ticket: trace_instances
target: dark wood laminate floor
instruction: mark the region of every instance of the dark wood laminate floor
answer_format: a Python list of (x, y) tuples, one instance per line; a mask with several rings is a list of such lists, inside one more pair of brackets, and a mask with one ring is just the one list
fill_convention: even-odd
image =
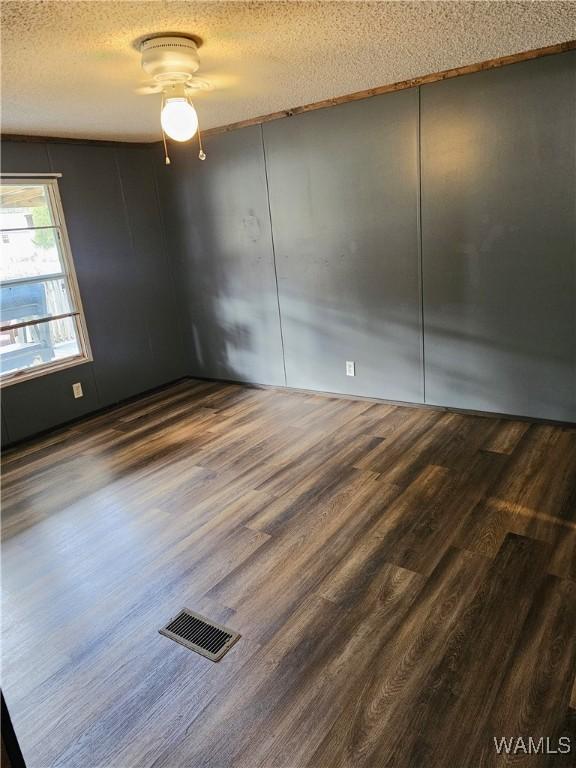
[[(3, 686), (29, 768), (227, 768), (442, 767), (513, 766), (576, 765), (576, 429), (213, 383), (186, 383), (6, 453), (3, 476)], [(242, 638), (217, 665), (158, 635), (157, 629), (184, 605), (240, 630)], [(553, 748), (560, 736), (572, 738), (572, 754), (497, 757), (493, 736), (549, 737)]]

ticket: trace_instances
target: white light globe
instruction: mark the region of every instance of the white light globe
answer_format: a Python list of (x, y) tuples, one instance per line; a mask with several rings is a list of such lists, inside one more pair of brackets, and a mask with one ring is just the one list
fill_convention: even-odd
[(184, 142), (190, 140), (196, 132), (198, 127), (198, 119), (197, 114), (193, 106), (184, 98), (179, 97), (167, 99), (161, 113), (161, 124), (164, 131), (169, 137), (178, 142)]

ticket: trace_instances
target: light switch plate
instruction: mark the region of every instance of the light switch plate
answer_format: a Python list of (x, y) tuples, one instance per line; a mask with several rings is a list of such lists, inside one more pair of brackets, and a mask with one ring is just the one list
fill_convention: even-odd
[(355, 376), (355, 362), (353, 361), (346, 361), (346, 375), (349, 376)]
[(73, 394), (75, 399), (83, 397), (83, 393), (82, 384), (80, 382), (72, 384)]

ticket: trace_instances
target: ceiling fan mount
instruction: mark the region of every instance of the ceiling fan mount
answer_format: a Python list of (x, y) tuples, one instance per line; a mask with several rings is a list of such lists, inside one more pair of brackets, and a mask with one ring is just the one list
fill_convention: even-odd
[(158, 91), (168, 86), (182, 84), (194, 88), (205, 88), (208, 84), (194, 76), (200, 66), (200, 59), (198, 55), (199, 39), (190, 35), (173, 35), (151, 35), (143, 39), (138, 45), (142, 59), (142, 68), (152, 80), (150, 92), (155, 92), (154, 84)]

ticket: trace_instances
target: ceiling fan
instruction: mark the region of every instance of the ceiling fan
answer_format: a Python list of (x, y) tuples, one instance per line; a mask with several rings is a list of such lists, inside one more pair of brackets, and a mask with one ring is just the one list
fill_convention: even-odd
[(200, 90), (209, 90), (213, 87), (208, 81), (196, 76), (200, 65), (197, 41), (191, 35), (164, 35), (148, 36), (139, 44), (142, 68), (152, 78), (136, 91), (141, 94), (162, 94), (161, 111), (161, 123), (165, 152), (165, 163), (170, 164), (166, 142), (166, 135), (178, 142), (189, 141), (197, 132), (199, 140), (199, 158), (203, 161), (206, 157), (202, 145), (197, 114), (191, 99), (193, 94)]

